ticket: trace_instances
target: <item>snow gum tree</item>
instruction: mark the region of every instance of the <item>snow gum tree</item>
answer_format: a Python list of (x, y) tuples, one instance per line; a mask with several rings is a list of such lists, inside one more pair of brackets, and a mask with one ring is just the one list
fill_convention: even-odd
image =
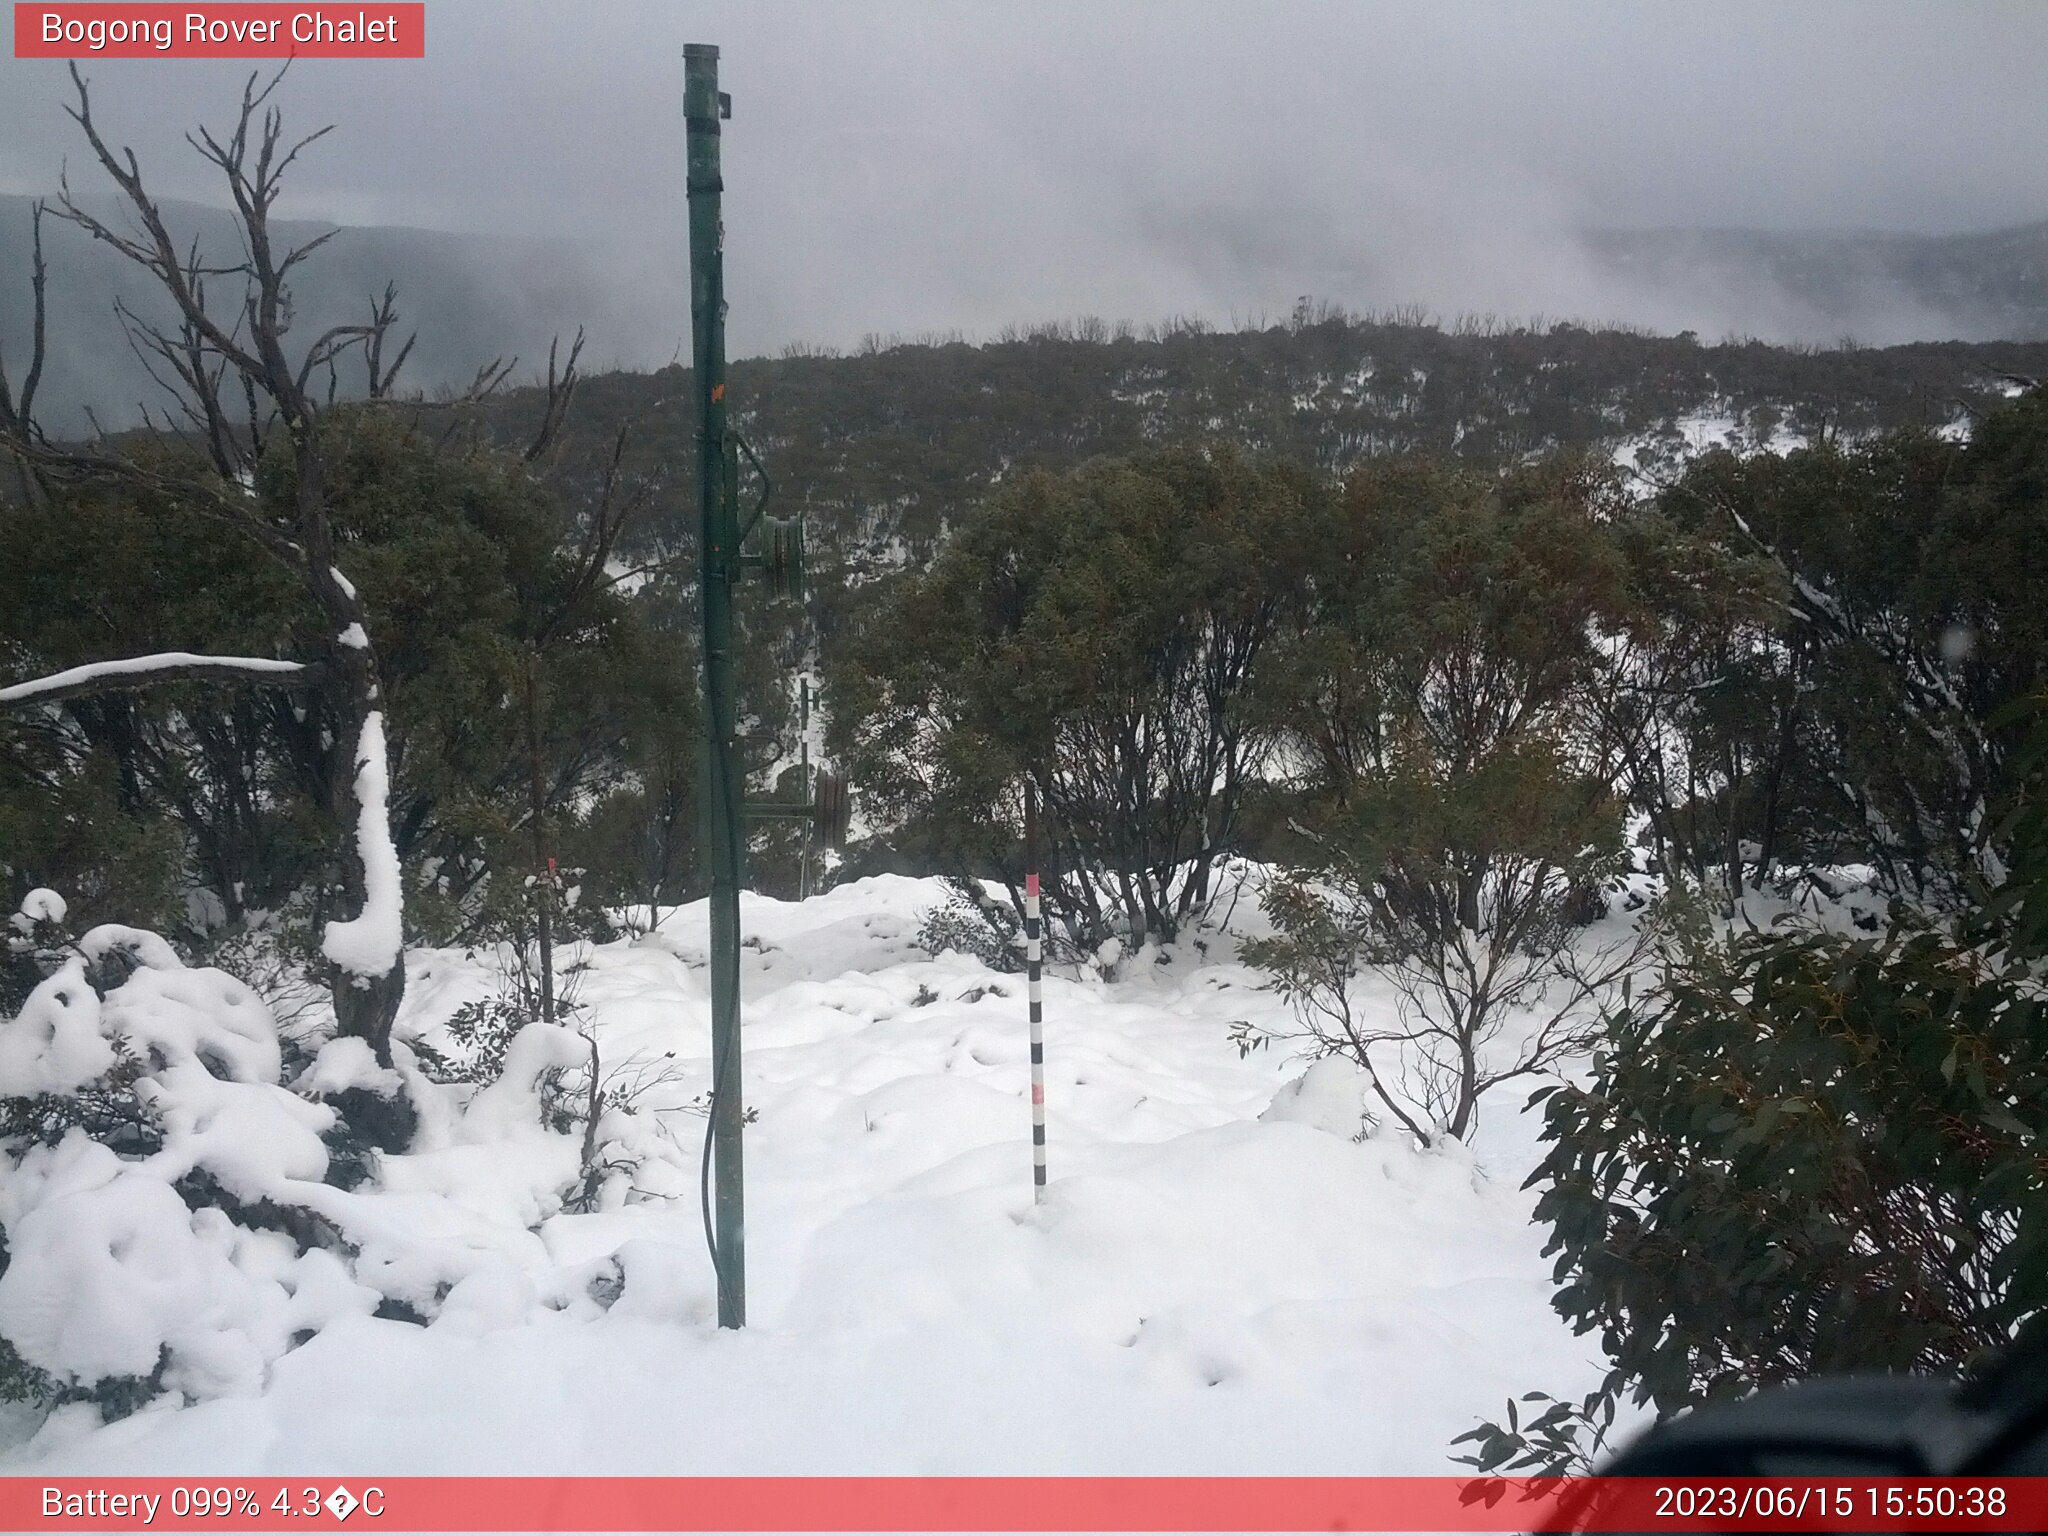
[[(242, 249), (223, 259), (176, 240), (132, 150), (112, 147), (96, 123), (87, 83), (73, 68), (76, 104), (67, 108), (119, 198), (118, 224), (91, 212), (66, 189), (53, 211), (57, 217), (111, 247), (150, 279), (165, 323), (123, 305), (130, 338), (173, 404), (137, 445), (124, 438), (80, 446), (55, 443), (35, 424), (34, 394), (42, 363), (44, 269), (39, 224), (34, 271), (36, 349), (18, 392), (0, 388), (0, 437), (18, 469), (21, 494), (34, 506), (67, 485), (111, 485), (160, 499), (254, 541), (310, 600), (323, 621), (319, 651), (306, 663), (182, 653), (125, 659), (8, 687), (0, 703), (40, 706), (85, 693), (196, 679), (273, 682), (307, 690), (325, 707), (328, 765), (323, 811), (335, 830), (341, 902), (351, 915), (329, 921), (320, 948), (341, 1032), (365, 1038), (388, 1066), (391, 1028), (402, 993), (400, 881), (388, 820), (389, 768), (380, 664), (361, 595), (343, 568), (332, 512), (323, 421), (334, 403), (338, 366), (349, 359), (364, 367), (371, 401), (387, 398), (411, 343), (385, 354), (398, 318), (389, 288), (363, 323), (335, 326), (290, 351), (292, 274), (328, 237), (286, 249), (273, 240), (271, 217), (287, 168), (327, 130), (289, 141), (271, 97), (284, 76), (249, 77), (232, 130), (220, 136), (201, 128), (188, 140), (221, 177), (234, 208)], [(255, 488), (259, 468), (275, 456), (291, 464), (289, 500), (268, 502)]]
[(1598, 665), (1585, 676), (1582, 703), (1599, 728), (1601, 769), (1641, 818), (1639, 837), (1650, 853), (1650, 869), (1668, 884), (1715, 897), (1723, 911), (1800, 849), (1802, 823), (1795, 763), (1802, 683), (1810, 672), (1811, 648), (1787, 618), (1787, 584), (1770, 562), (1737, 553), (1648, 509), (1638, 509), (1612, 526), (1626, 565), (1622, 603), (1600, 621)]
[(2048, 456), (2048, 396), (2038, 390), (1983, 415), (1966, 443), (1908, 430), (1849, 445), (1830, 440), (1784, 456), (1707, 454), (1659, 493), (1661, 517), (1683, 542), (1709, 545), (1762, 578), (1772, 613), (1734, 613), (1714, 624), (1709, 586), (1696, 586), (1668, 610), (1693, 637), (1690, 675), (1659, 709), (1681, 748), (1680, 808), (1701, 834), (1695, 854), (1727, 867), (1731, 895), (1798, 864), (1870, 864), (1886, 888), (1939, 909), (1959, 908), (1972, 885), (1999, 882), (2003, 858), (1993, 807), (2013, 791), (2011, 761), (2021, 733), (1996, 715), (2048, 675), (2048, 624), (2044, 624), (2037, 557), (2048, 512), (2041, 465)]
[(979, 895), (978, 877), (1020, 884), (1020, 785), (1028, 775), (1043, 807), (1048, 916), (1070, 943), (1092, 947), (1112, 936), (1169, 940), (1209, 899), (1214, 862), (1229, 846), (1247, 788), (1271, 748), (1272, 732), (1250, 705), (1254, 679), (1268, 648), (1300, 604), (1325, 494), (1313, 476), (1223, 447), (1176, 449), (1092, 462), (1065, 476), (1035, 470), (1002, 487), (924, 571), (906, 577), (852, 637), (832, 683), (834, 750), (902, 847), (929, 850), (965, 892)]
[[(1277, 934), (1247, 950), (1295, 1004), (1301, 1035), (1315, 1054), (1345, 1054), (1368, 1072), (1383, 1106), (1420, 1140), (1469, 1135), (1488, 1087), (1542, 1070), (1586, 1043), (1597, 1001), (1634, 963), (1640, 941), (1632, 934), (1604, 945), (1580, 943), (1581, 925), (1604, 910), (1606, 889), (1627, 868), (1620, 804), (1600, 772), (1582, 687), (1597, 663), (1596, 627), (1620, 600), (1622, 565), (1601, 505), (1602, 479), (1567, 461), (1495, 477), (1413, 460), (1362, 469), (1347, 485), (1341, 521), (1314, 582), (1314, 620), (1276, 659), (1265, 693), (1300, 792), (1290, 866), (1266, 893)], [(1355, 1004), (1353, 985), (1360, 969), (1372, 966), (1397, 991), (1398, 1019), (1384, 1024)]]

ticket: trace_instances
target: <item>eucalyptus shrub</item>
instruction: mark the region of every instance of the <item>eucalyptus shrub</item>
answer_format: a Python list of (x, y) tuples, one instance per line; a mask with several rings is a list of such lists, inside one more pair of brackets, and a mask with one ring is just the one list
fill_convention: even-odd
[(1879, 939), (1743, 934), (1691, 958), (1674, 978), (1668, 998), (1623, 1014), (1589, 1088), (1551, 1090), (1545, 1115), (1553, 1147), (1537, 1173), (1561, 1271), (1560, 1311), (1580, 1328), (1599, 1328), (1613, 1360), (1663, 1412), (1813, 1371), (1865, 1367), (1935, 1370), (1959, 1366), (2006, 1342), (2048, 1299), (2048, 1017), (2029, 969), (1991, 961), (1942, 933), (1899, 926)]
[[(1614, 1014), (1588, 1083), (1543, 1089), (1548, 1154), (1532, 1176), (1556, 1261), (1556, 1310), (1581, 1333), (1597, 1332), (1612, 1367), (1596, 1400), (1628, 1393), (1663, 1416), (1817, 1372), (1859, 1369), (1934, 1372), (1963, 1368), (2048, 1320), (2048, 1016), (2034, 962), (1895, 911), (1886, 932), (1870, 939), (1821, 931), (1749, 932), (1697, 943), (1670, 965), (1662, 986)], [(1475, 1429), (1473, 1465), (1568, 1467), (1583, 1449), (1509, 1424)]]

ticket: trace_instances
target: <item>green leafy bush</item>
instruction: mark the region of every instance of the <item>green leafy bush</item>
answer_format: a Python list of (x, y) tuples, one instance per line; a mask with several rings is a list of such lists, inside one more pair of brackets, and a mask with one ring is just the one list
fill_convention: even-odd
[(1618, 1377), (1664, 1413), (1780, 1380), (1846, 1368), (1955, 1368), (2006, 1342), (2048, 1302), (2048, 1015), (2029, 967), (1990, 959), (1943, 933), (1900, 921), (1878, 939), (1751, 932), (1700, 948), (1676, 966), (1662, 995), (1620, 1013), (1589, 1085), (1548, 1091), (1549, 1154), (1531, 1181), (1547, 1185), (1537, 1212), (1552, 1224), (1561, 1313), (1581, 1331), (1598, 1328)]
[[(1915, 922), (1899, 908), (1885, 934), (1865, 940), (1824, 931), (1750, 932), (1695, 944), (1673, 961), (1661, 986), (1617, 1013), (1588, 1083), (1542, 1090), (1550, 1151), (1529, 1182), (1544, 1187), (1536, 1212), (1551, 1225), (1559, 1311), (1580, 1333), (1597, 1331), (1613, 1369), (1580, 1416), (1627, 1391), (1666, 1418), (1692, 1406), (1820, 1372), (1858, 1369), (1933, 1372), (1967, 1367), (2048, 1318), (2048, 1021), (2034, 965)], [(1471, 1463), (1490, 1470), (1544, 1449), (1530, 1429), (1487, 1424), (1464, 1438), (1481, 1442)], [(1535, 1463), (1563, 1471), (1568, 1457), (1542, 1454)]]

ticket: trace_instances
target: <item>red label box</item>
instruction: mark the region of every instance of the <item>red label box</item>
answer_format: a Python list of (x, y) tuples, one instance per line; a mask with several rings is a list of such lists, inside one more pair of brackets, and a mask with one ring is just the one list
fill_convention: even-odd
[(425, 57), (425, 5), (422, 0), (374, 1), (336, 4), (208, 3), (191, 4), (65, 3), (14, 4), (14, 51), (16, 58), (362, 58), (403, 59)]
[(822, 1477), (164, 1478), (0, 1477), (0, 1529), (19, 1532), (139, 1531), (638, 1532), (1056, 1533), (1507, 1532), (1727, 1532), (2048, 1531), (2048, 1478), (1674, 1478), (1302, 1477)]

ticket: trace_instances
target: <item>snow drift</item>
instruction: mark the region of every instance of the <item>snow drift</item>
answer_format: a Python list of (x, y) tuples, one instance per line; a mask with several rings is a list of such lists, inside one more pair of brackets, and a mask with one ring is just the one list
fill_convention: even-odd
[[(412, 952), (396, 1068), (386, 1072), (348, 1041), (282, 1042), (240, 983), (158, 952), (100, 998), (79, 965), (60, 968), (0, 1036), (0, 1093), (44, 1092), (132, 1055), (162, 1143), (120, 1153), (74, 1129), (47, 1145), (13, 1145), (0, 1187), (12, 1258), (0, 1280), (0, 1330), (35, 1365), (70, 1378), (155, 1375), (153, 1408), (111, 1425), (85, 1400), (17, 1428), (7, 1469), (59, 1473), (1422, 1473), (1451, 1470), (1449, 1441), (1519, 1391), (1584, 1389), (1598, 1367), (1548, 1310), (1548, 1269), (1520, 1182), (1532, 1159), (1533, 1127), (1497, 1103), (1477, 1145), (1421, 1151), (1365, 1125), (1359, 1084), (1339, 1068), (1237, 1056), (1228, 1026), (1279, 1008), (1222, 932), (1150, 957), (1120, 980), (1052, 975), (1045, 984), (1052, 1184), (1043, 1205), (1031, 1199), (1027, 1035), (1021, 981), (954, 952), (927, 957), (910, 940), (938, 885), (883, 876), (795, 905), (747, 897), (745, 1102), (759, 1117), (748, 1131), (749, 1329), (721, 1334), (695, 1191), (709, 1062), (701, 906), (674, 913), (657, 933), (578, 956), (574, 1021), (599, 1043), (605, 1092), (589, 1181), (581, 1125), (556, 1118), (590, 1045), (571, 1029), (534, 1025), (511, 1039), (495, 1086), (430, 1080), (421, 1064), (456, 1051), (447, 1021), (494, 993), (488, 964), (452, 951)], [(418, 1107), (418, 1133), (348, 1190), (327, 1179), (337, 1105), (351, 1089), (403, 1094)], [(218, 1207), (192, 1208), (195, 1173), (227, 1193)]]

